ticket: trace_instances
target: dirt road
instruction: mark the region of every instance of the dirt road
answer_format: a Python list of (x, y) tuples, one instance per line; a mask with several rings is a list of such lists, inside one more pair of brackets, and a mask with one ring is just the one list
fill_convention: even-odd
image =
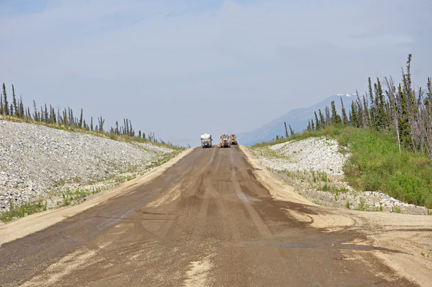
[[(426, 256), (428, 248), (432, 249), (432, 217), (359, 212), (326, 208), (310, 203), (292, 191), (290, 187), (275, 179), (245, 154), (239, 146), (226, 149), (213, 148), (207, 149), (196, 148), (158, 176), (147, 180), (137, 180), (112, 196), (80, 212), (39, 231), (17, 239), (4, 239), (0, 249), (0, 286), (248, 286), (431, 286), (431, 260)], [(44, 217), (31, 216), (7, 225), (9, 234), (27, 221), (36, 226)], [(0, 236), (7, 229), (1, 226)]]

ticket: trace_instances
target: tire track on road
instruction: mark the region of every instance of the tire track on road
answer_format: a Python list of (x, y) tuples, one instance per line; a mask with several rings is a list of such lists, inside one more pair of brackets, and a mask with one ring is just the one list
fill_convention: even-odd
[(208, 176), (209, 178), (213, 172), (213, 175), (218, 166), (220, 162), (218, 160), (216, 165), (214, 165), (215, 168), (208, 170), (211, 165), (214, 161), (215, 155), (218, 149), (213, 148), (212, 154), (210, 159), (208, 162), (200, 172), (200, 180), (199, 178), (200, 183), (198, 193), (202, 190), (202, 194), (201, 198), (202, 202), (199, 210), (197, 216), (197, 220), (191, 237), (191, 241), (198, 241), (202, 234), (205, 228), (207, 217), (208, 208), (210, 199), (210, 193), (208, 189), (209, 184), (208, 183)]

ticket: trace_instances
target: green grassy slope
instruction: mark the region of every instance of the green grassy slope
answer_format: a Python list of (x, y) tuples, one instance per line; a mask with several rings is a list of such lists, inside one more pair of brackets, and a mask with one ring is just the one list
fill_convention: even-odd
[(351, 155), (344, 168), (346, 179), (351, 186), (359, 190), (380, 191), (405, 202), (432, 208), (432, 168), (430, 167), (429, 160), (424, 154), (410, 152), (404, 149), (399, 152), (395, 134), (391, 132), (386, 133), (350, 127), (339, 127), (331, 126), (321, 130), (307, 131), (289, 138), (267, 143), (257, 144), (256, 146), (270, 145), (283, 142), (290, 140), (298, 140), (310, 137), (326, 136), (337, 140), (340, 145), (349, 147)]

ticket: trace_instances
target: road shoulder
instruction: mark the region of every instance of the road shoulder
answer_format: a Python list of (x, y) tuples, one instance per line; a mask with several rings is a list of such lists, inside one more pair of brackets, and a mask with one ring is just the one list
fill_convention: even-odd
[(246, 147), (242, 145), (238, 145), (253, 169), (253, 173), (256, 177), (270, 193), (274, 198), (279, 200), (292, 202), (315, 206), (316, 205), (305, 198), (295, 192), (294, 187), (291, 186), (282, 181), (275, 178), (260, 162), (260, 161), (254, 158)]
[[(432, 286), (432, 238), (432, 216), (403, 214), (383, 212), (370, 212), (328, 207), (313, 204), (295, 192), (294, 188), (282, 181), (275, 178), (272, 173), (262, 166), (259, 160), (254, 158), (246, 147), (240, 146), (248, 161), (252, 166), (257, 179), (266, 187), (275, 199), (291, 202), (301, 203), (312, 206), (317, 214), (306, 214), (292, 210), (286, 210), (290, 215), (300, 221), (308, 222), (308, 217), (313, 219), (309, 221), (311, 227), (319, 228), (326, 232), (357, 232), (365, 236), (352, 243), (358, 245), (368, 245), (374, 247), (378, 250), (370, 251), (369, 255), (363, 250), (363, 256), (373, 256), (392, 269), (397, 274), (421, 286)], [(393, 252), (377, 251), (380, 249), (387, 249)]]
[(0, 247), (5, 243), (18, 239), (47, 228), (70, 217), (102, 203), (110, 199), (124, 194), (132, 190), (135, 186), (144, 184), (161, 175), (165, 171), (190, 153), (195, 148), (189, 148), (167, 162), (156, 168), (152, 171), (132, 180), (128, 181), (102, 193), (98, 196), (84, 202), (78, 205), (57, 209), (50, 210), (24, 217), (10, 223), (0, 226)]

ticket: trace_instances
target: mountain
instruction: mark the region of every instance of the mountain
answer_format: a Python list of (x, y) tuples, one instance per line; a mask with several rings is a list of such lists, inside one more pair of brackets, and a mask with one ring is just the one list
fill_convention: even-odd
[(308, 120), (314, 119), (314, 112), (318, 112), (319, 108), (324, 114), (324, 109), (327, 105), (330, 109), (331, 102), (334, 101), (339, 114), (341, 114), (341, 103), (340, 99), (342, 98), (346, 111), (347, 116), (352, 102), (357, 97), (353, 94), (338, 94), (329, 97), (322, 101), (308, 108), (301, 108), (292, 110), (281, 117), (272, 121), (269, 123), (253, 131), (237, 134), (237, 139), (240, 144), (247, 145), (251, 145), (258, 143), (275, 139), (276, 135), (285, 136), (285, 131), (284, 122), (292, 127), (295, 132), (300, 132), (307, 128)]

